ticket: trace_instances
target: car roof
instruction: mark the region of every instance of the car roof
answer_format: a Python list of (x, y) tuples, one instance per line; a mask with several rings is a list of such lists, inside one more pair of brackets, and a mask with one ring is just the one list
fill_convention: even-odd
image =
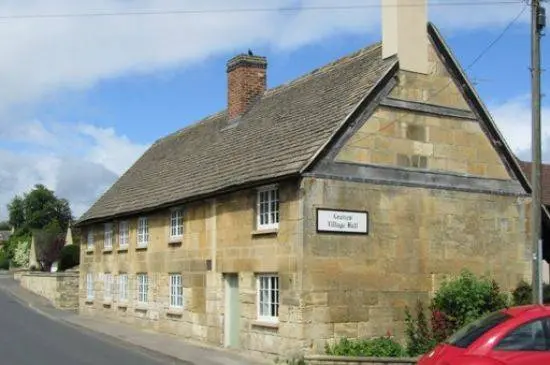
[(530, 314), (532, 315), (543, 314), (550, 314), (550, 306), (548, 305), (530, 304), (532, 305), (515, 306), (504, 309), (504, 312), (514, 317)]

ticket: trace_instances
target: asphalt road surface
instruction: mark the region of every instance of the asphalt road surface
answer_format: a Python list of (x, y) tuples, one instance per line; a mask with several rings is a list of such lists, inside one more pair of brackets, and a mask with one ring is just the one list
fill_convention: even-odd
[(62, 322), (55, 321), (36, 312), (24, 305), (2, 290), (0, 290), (0, 365), (101, 365), (139, 365), (184, 364), (167, 358), (160, 358), (154, 354), (144, 352), (133, 346), (107, 338), (102, 338), (100, 334), (76, 328)]

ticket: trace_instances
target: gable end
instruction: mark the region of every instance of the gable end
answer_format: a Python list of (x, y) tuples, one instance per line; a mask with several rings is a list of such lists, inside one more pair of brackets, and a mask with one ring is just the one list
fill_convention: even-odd
[[(428, 27), (430, 40), (434, 50), (433, 78), (420, 78), (414, 74), (399, 72), (386, 86), (393, 85), (393, 89), (387, 90), (371, 101), (370, 105), (347, 128), (327, 149), (317, 164), (308, 171), (311, 176), (388, 184), (522, 196), (526, 194), (509, 159), (510, 154), (496, 128), (485, 120), (486, 115), (478, 103), (477, 97), (454, 59), (431, 23)], [(393, 133), (398, 133), (407, 143), (399, 145), (387, 139)], [(370, 150), (360, 146), (354, 148), (354, 142), (369, 138)], [(442, 83), (451, 88), (447, 96), (440, 93)], [(431, 123), (431, 127), (413, 128), (420, 122)], [(411, 80), (416, 89), (408, 88), (406, 82)], [(440, 134), (428, 137), (430, 131)], [(360, 128), (368, 124), (370, 129)], [(445, 79), (437, 75), (447, 75)], [(453, 136), (444, 136), (452, 132)], [(465, 155), (461, 156), (463, 148)]]

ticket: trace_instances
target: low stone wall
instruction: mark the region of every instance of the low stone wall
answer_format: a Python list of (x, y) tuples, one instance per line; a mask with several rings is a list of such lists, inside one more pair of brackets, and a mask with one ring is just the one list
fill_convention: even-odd
[(21, 286), (30, 291), (47, 298), (55, 307), (63, 309), (78, 309), (79, 277), (78, 272), (49, 273), (39, 272), (29, 272), (22, 275), (20, 281)]
[(16, 281), (20, 281), (22, 276), (23, 275), (28, 273), (29, 271), (26, 269), (12, 269), (14, 270), (10, 270), (13, 274), (13, 276)]
[(413, 365), (417, 364), (418, 359), (414, 358), (383, 358), (361, 357), (330, 356), (318, 355), (312, 356), (306, 356), (305, 359), (306, 364), (311, 365), (358, 365), (362, 364), (377, 365)]

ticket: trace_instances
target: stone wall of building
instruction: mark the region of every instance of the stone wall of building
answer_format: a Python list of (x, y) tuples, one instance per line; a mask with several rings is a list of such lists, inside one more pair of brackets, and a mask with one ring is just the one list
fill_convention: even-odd
[(79, 291), (79, 276), (78, 272), (49, 273), (35, 272), (28, 272), (20, 276), (20, 283), (22, 287), (46, 298), (57, 308), (66, 309), (77, 309), (79, 305), (78, 295)]
[[(80, 309), (82, 313), (107, 316), (127, 323), (221, 346), (224, 342), (225, 290), (225, 274), (237, 274), (239, 280), (240, 330), (240, 347), (252, 352), (278, 354), (282, 348), (299, 346), (300, 331), (296, 329), (300, 311), (300, 306), (296, 294), (300, 290), (301, 280), (298, 269), (301, 255), (303, 222), (301, 200), (295, 183), (280, 184), (280, 221), (278, 230), (262, 231), (256, 230), (256, 189), (251, 189), (184, 206), (184, 236), (180, 243), (174, 244), (169, 242), (170, 209), (148, 215), (150, 240), (147, 249), (136, 249), (136, 233), (137, 217), (130, 217), (129, 247), (121, 251), (117, 241), (116, 221), (112, 250), (104, 250), (102, 225), (94, 226), (94, 250), (86, 252), (86, 232), (83, 232), (80, 272)], [(256, 274), (275, 273), (279, 276), (280, 288), (279, 322), (276, 326), (258, 322)], [(173, 310), (169, 304), (169, 276), (172, 272), (182, 274), (184, 306), (179, 310)], [(149, 273), (149, 300), (146, 306), (137, 306), (136, 273)], [(129, 301), (119, 302), (117, 279), (119, 273), (126, 273), (129, 278)], [(103, 295), (104, 273), (111, 273), (114, 277), (114, 289), (112, 299), (106, 300)], [(94, 300), (87, 300), (86, 280), (87, 273), (94, 274)]]
[[(417, 299), (428, 300), (445, 277), (459, 273), (464, 268), (479, 274), (488, 274), (494, 277), (504, 290), (512, 290), (521, 279), (529, 279), (531, 269), (528, 220), (530, 212), (530, 204), (528, 198), (433, 189), (377, 185), (345, 181), (314, 179), (304, 180), (305, 231), (303, 283), (305, 314), (309, 324), (306, 333), (317, 352), (322, 350), (326, 341), (335, 337), (367, 337), (384, 335), (388, 332), (400, 336), (403, 330), (404, 307), (414, 305)], [(369, 235), (348, 235), (340, 233), (316, 233), (316, 208), (369, 211)]]

